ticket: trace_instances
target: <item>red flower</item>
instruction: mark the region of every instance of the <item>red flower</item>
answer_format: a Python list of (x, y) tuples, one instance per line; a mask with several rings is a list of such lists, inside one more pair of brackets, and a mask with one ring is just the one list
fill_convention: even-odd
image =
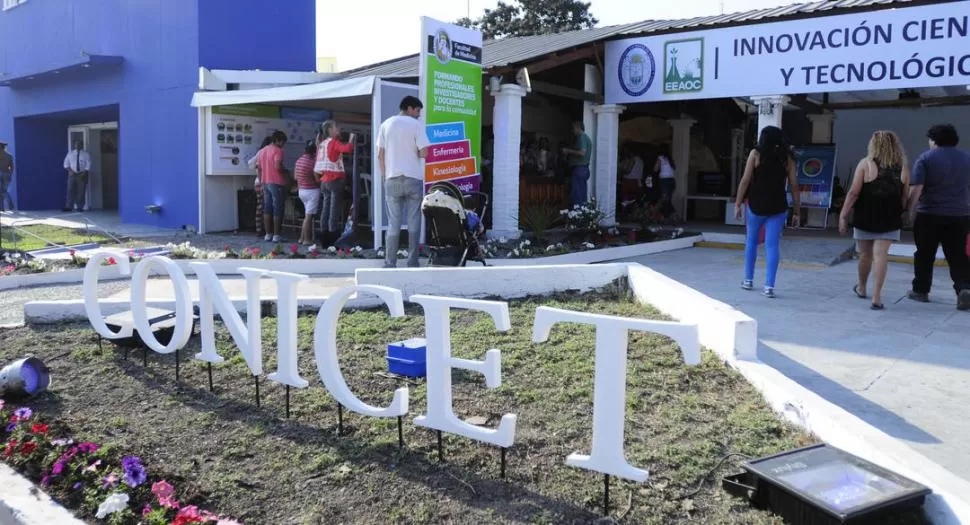
[(31, 432), (35, 434), (46, 434), (50, 427), (46, 424), (34, 424), (31, 428)]
[(229, 252), (231, 249), (229, 245), (227, 244), (228, 245), (224, 245), (224, 251)]
[(116, 265), (117, 263), (117, 262), (114, 257), (109, 257), (107, 260), (107, 264), (110, 265)]
[(4, 451), (4, 455), (7, 457), (12, 457), (16, 448), (19, 443), (17, 440), (10, 440), (6, 445)]
[(203, 523), (206, 519), (196, 506), (187, 506), (180, 510), (176, 516), (175, 520), (170, 525), (185, 525), (193, 523)]
[(35, 451), (38, 446), (36, 442), (31, 441), (29, 442), (25, 442), (21, 444), (20, 449), (20, 454), (25, 456), (29, 455)]
[(258, 256), (261, 252), (262, 251), (258, 248), (254, 248), (252, 249), (252, 253), (254, 256)]
[(290, 252), (293, 254), (294, 254), (298, 253), (299, 249), (299, 245), (294, 243), (295, 244), (291, 244), (290, 248)]

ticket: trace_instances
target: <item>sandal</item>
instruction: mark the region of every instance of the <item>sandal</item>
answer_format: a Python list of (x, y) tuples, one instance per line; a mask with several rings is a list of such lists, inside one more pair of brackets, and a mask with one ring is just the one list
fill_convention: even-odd
[(863, 299), (867, 298), (865, 294), (860, 293), (858, 289), (858, 284), (853, 286), (852, 290), (853, 292), (858, 298)]
[(871, 310), (882, 310), (885, 308), (883, 303), (872, 303), (870, 307)]

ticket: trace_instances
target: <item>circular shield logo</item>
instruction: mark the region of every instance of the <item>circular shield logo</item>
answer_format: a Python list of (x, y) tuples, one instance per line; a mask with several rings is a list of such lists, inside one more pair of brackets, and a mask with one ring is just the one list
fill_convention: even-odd
[(624, 92), (633, 97), (640, 97), (651, 87), (656, 73), (655, 60), (651, 51), (645, 46), (641, 44), (632, 44), (624, 51), (620, 58), (618, 70), (619, 83)]
[(812, 158), (807, 160), (803, 163), (802, 170), (803, 175), (807, 177), (812, 178), (819, 176), (821, 174), (823, 167), (823, 163), (820, 159)]
[(444, 30), (439, 30), (435, 36), (434, 43), (434, 53), (440, 63), (443, 64), (447, 63), (452, 57), (452, 49), (450, 37)]

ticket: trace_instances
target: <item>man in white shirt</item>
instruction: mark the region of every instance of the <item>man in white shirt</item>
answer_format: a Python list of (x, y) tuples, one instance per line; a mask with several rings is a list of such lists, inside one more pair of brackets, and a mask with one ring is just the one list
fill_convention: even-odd
[(67, 199), (66, 210), (80, 211), (84, 208), (88, 175), (91, 166), (91, 162), (89, 154), (83, 150), (83, 143), (77, 140), (74, 145), (74, 149), (69, 152), (64, 159), (63, 167), (67, 171), (68, 179)]
[(409, 247), (407, 267), (418, 267), (418, 246), (422, 223), (421, 204), (424, 193), (424, 170), (421, 159), (426, 158), (430, 144), (425, 129), (418, 120), (423, 106), (417, 97), (407, 96), (400, 103), (400, 114), (389, 118), (382, 123), (377, 137), (378, 159), (384, 181), (389, 223), (385, 245), (385, 268), (396, 268), (402, 218), (407, 214), (408, 238)]

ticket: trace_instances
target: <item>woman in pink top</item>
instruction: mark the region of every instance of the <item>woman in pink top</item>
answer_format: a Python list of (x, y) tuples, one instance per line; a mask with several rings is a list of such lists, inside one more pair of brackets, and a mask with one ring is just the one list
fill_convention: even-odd
[(304, 206), (305, 216), (303, 221), (299, 243), (309, 245), (313, 245), (313, 223), (318, 210), (320, 195), (319, 177), (314, 172), (314, 167), (317, 148), (316, 143), (312, 140), (306, 143), (304, 154), (296, 161), (294, 172), (298, 187), (298, 194)]
[(328, 243), (335, 241), (339, 233), (338, 224), (342, 215), (341, 202), (346, 179), (346, 175), (342, 158), (343, 153), (353, 153), (355, 135), (351, 133), (349, 142), (345, 143), (339, 141), (340, 129), (335, 120), (328, 120), (321, 127), (321, 135), (323, 139), (318, 148), (314, 171), (321, 178), (322, 186), (321, 224), (327, 220), (325, 229), (329, 234)]

